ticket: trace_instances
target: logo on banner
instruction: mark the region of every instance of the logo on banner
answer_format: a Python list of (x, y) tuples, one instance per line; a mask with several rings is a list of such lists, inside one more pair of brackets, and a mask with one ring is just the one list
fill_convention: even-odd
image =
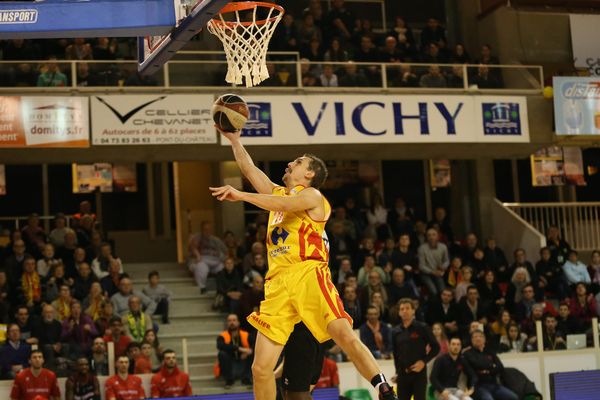
[(600, 82), (575, 82), (571, 81), (562, 84), (561, 89), (563, 97), (567, 99), (576, 100), (587, 99), (600, 98)]
[(158, 98), (147, 102), (135, 108), (124, 114), (122, 114), (118, 111), (106, 101), (100, 97), (95, 98), (102, 103), (119, 119), (122, 124), (126, 123), (127, 121), (139, 111), (151, 104), (164, 99), (168, 96), (162, 96)]
[(482, 103), (484, 131), (484, 135), (522, 135), (521, 123), (519, 107), (519, 103)]
[(248, 103), (249, 112), (249, 116), (241, 135), (244, 137), (272, 137), (272, 128), (271, 105), (270, 103), (264, 103)]
[(20, 10), (6, 10), (0, 11), (0, 24), (9, 24), (36, 23), (38, 16), (38, 11), (34, 9), (22, 9)]

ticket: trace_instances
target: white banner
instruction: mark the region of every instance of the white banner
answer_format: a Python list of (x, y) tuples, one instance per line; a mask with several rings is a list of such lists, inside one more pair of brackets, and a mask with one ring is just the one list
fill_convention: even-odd
[(217, 142), (216, 136), (210, 111), (215, 97), (211, 95), (107, 95), (107, 96), (91, 96), (92, 134), (92, 144), (97, 145), (131, 145), (190, 144), (204, 144)]
[[(250, 96), (246, 98), (250, 111), (249, 119), (242, 133), (244, 145), (279, 145), (359, 143), (524, 143), (529, 141), (526, 98), (509, 96), (468, 96), (434, 95), (428, 96), (406, 95), (315, 95), (290, 96)], [(221, 144), (228, 145), (228, 140), (222, 140)]]
[(600, 47), (598, 44), (598, 38), (600, 22), (600, 15), (569, 14), (572, 46), (575, 67), (585, 69), (589, 71), (591, 75), (600, 76)]

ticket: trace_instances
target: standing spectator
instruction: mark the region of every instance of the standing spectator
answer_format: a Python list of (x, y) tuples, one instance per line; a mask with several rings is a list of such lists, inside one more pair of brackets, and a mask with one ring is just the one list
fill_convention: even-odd
[(421, 32), (420, 40), (422, 49), (426, 49), (429, 44), (433, 43), (439, 46), (446, 43), (446, 36), (444, 28), (441, 25), (439, 20), (433, 17), (428, 19), (427, 25)]
[(89, 316), (82, 313), (82, 306), (77, 300), (73, 300), (71, 304), (71, 316), (63, 321), (62, 326), (61, 342), (67, 343), (69, 347), (69, 351), (71, 358), (75, 358), (80, 357), (88, 353), (92, 345), (93, 340), (98, 334), (94, 322)]
[(71, 317), (71, 305), (72, 299), (69, 287), (63, 284), (60, 287), (59, 297), (51, 303), (57, 313), (56, 317), (61, 323)]
[(476, 330), (471, 335), (471, 348), (464, 353), (464, 357), (468, 365), (475, 373), (472, 384), (475, 388), (475, 397), (482, 400), (518, 400), (518, 396), (508, 388), (497, 383), (504, 369), (503, 365), (496, 353), (486, 348), (486, 339), (483, 332)]
[(65, 87), (68, 85), (67, 76), (60, 71), (59, 67), (56, 62), (56, 57), (50, 57), (45, 65), (41, 68), (40, 73), (37, 80), (37, 87)]
[(568, 260), (564, 263), (563, 268), (564, 273), (568, 284), (572, 287), (580, 283), (591, 284), (591, 279), (585, 264), (578, 260), (578, 254), (575, 250), (571, 250), (568, 254)]
[(79, 265), (78, 272), (74, 279), (73, 290), (73, 295), (77, 300), (82, 301), (90, 294), (91, 286), (95, 283), (100, 286), (98, 281), (95, 275), (93, 274), (89, 264), (84, 262)]
[(536, 273), (538, 274), (541, 283), (546, 289), (555, 293), (559, 299), (564, 299), (567, 295), (567, 289), (565, 286), (561, 266), (552, 257), (551, 250), (547, 247), (540, 248), (540, 259), (535, 266)]
[(240, 329), (240, 324), (237, 315), (233, 314), (227, 315), (226, 330), (221, 332), (217, 340), (218, 357), (220, 373), (225, 379), (225, 388), (228, 389), (234, 384), (236, 378), (241, 378), (243, 384), (249, 384), (251, 381), (251, 363), (253, 350), (250, 345), (248, 332)]
[(466, 330), (472, 322), (477, 321), (485, 325), (487, 324), (487, 317), (488, 313), (483, 302), (480, 299), (478, 290), (475, 285), (471, 285), (467, 290), (467, 294), (458, 304), (458, 320), (459, 328)]
[(123, 334), (123, 323), (120, 317), (113, 317), (110, 321), (110, 334), (105, 334), (104, 339), (103, 337), (105, 343), (114, 342), (115, 357), (125, 356), (128, 345), (133, 341), (129, 336)]
[(514, 322), (510, 322), (506, 329), (506, 333), (501, 336), (499, 344), (499, 353), (521, 353), (527, 351), (528, 339), (527, 335), (520, 330), (519, 325)]
[(432, 227), (427, 230), (427, 243), (422, 244), (418, 249), (420, 276), (421, 280), (428, 290), (430, 297), (434, 297), (440, 293), (445, 287), (443, 277), (449, 265), (449, 261), (448, 250), (446, 246), (438, 241), (438, 231)]
[(61, 248), (64, 244), (64, 237), (67, 232), (70, 228), (66, 227), (66, 218), (63, 213), (59, 213), (55, 216), (54, 221), (55, 227), (50, 233), (48, 237), (49, 241), (55, 248)]
[(160, 279), (158, 271), (151, 271), (148, 275), (149, 284), (141, 291), (156, 304), (156, 309), (154, 313), (162, 316), (162, 324), (169, 324), (169, 311), (172, 293), (163, 285), (159, 283)]
[[(109, 371), (108, 364), (108, 357), (106, 345), (105, 341), (102, 337), (98, 337), (94, 339), (92, 347), (91, 355), (89, 357), (89, 362), (92, 373), (98, 376), (107, 376)], [(115, 357), (117, 356), (115, 352)]]
[(439, 65), (431, 65), (429, 68), (428, 73), (424, 74), (420, 79), (419, 86), (426, 88), (443, 88), (447, 86), (446, 79), (442, 74)]
[(439, 346), (429, 327), (425, 324), (415, 320), (415, 308), (411, 299), (404, 299), (399, 302), (399, 315), (402, 322), (392, 330), (392, 340), (394, 361), (397, 377), (397, 384), (398, 400), (409, 400), (414, 395), (414, 400), (425, 400), (427, 383), (427, 363), (437, 356), (439, 350)]
[(42, 258), (37, 261), (36, 267), (37, 271), (41, 278), (46, 278), (52, 270), (60, 261), (54, 257), (55, 253), (54, 246), (48, 243), (43, 246), (42, 254)]
[(16, 377), (18, 373), (29, 366), (29, 359), (31, 352), (31, 346), (20, 338), (21, 333), (18, 324), (8, 324), (6, 338), (7, 336), (6, 342), (0, 348), (0, 376), (6, 379), (12, 379)]
[(484, 252), (484, 259), (486, 264), (494, 271), (499, 282), (508, 282), (510, 276), (508, 273), (508, 262), (504, 253), (500, 248), (496, 246), (496, 240), (493, 238), (488, 238)]
[(36, 269), (35, 259), (29, 256), (24, 260), (23, 267), (23, 272), (19, 287), (21, 292), (19, 296), (29, 309), (38, 309), (41, 303), (42, 297), (42, 290), (41, 279)]
[(60, 400), (60, 391), (55, 373), (47, 369), (43, 368), (44, 360), (42, 352), (38, 350), (34, 350), (29, 357), (31, 367), (23, 370), (16, 376), (12, 387), (10, 396), (11, 400), (35, 400), (39, 398), (51, 400)]
[(209, 273), (216, 273), (223, 269), (223, 262), (226, 256), (228, 250), (224, 243), (218, 237), (213, 235), (213, 226), (211, 222), (203, 221), (201, 225), (201, 231), (191, 237), (188, 248), (189, 250), (188, 266), (191, 272), (194, 273), (201, 294), (206, 293), (206, 284)]
[(66, 355), (65, 348), (61, 342), (61, 337), (62, 327), (60, 322), (55, 319), (55, 311), (51, 305), (45, 304), (42, 309), (42, 318), (38, 319), (33, 325), (32, 330), (32, 335), (38, 339), (38, 349), (42, 351), (48, 367), (52, 369), (56, 368), (56, 357)]
[(154, 398), (170, 398), (177, 397), (192, 396), (192, 390), (190, 385), (189, 376), (186, 372), (180, 371), (177, 365), (176, 353), (172, 350), (165, 350), (163, 354), (164, 359), (162, 367), (151, 379), (151, 396)]
[(239, 272), (235, 267), (233, 258), (227, 257), (224, 262), (224, 269), (219, 272), (216, 278), (217, 292), (217, 296), (215, 300), (215, 307), (223, 311), (224, 310), (230, 313), (237, 313), (239, 307), (239, 303), (244, 286)]
[(461, 373), (465, 373), (467, 380), (467, 384), (472, 383), (474, 379), (474, 373), (471, 369), (461, 353), (462, 345), (460, 338), (455, 337), (450, 339), (448, 353), (440, 356), (435, 361), (431, 372), (430, 381), (436, 393), (436, 398), (443, 400), (471, 400), (471, 396), (475, 390), (471, 385), (468, 389), (464, 389), (459, 388), (459, 381)]
[(137, 297), (139, 301), (143, 304), (143, 308), (146, 313), (152, 316), (156, 310), (157, 304), (151, 299), (140, 291), (133, 289), (132, 283), (130, 278), (124, 275), (119, 282), (119, 292), (113, 295), (110, 300), (113, 305), (114, 313), (121, 316), (125, 315), (130, 309), (130, 298), (133, 296)]
[(411, 28), (406, 25), (404, 18), (400, 16), (396, 16), (395, 21), (395, 25), (391, 30), (389, 34), (397, 40), (400, 47), (404, 53), (408, 55), (412, 58), (416, 52), (415, 40)]
[(145, 398), (145, 392), (143, 388), (142, 381), (139, 377), (128, 373), (130, 362), (126, 355), (122, 355), (117, 358), (116, 363), (117, 373), (105, 382), (105, 393), (106, 400), (140, 400)]
[(439, 298), (431, 298), (429, 306), (427, 307), (426, 318), (427, 323), (430, 325), (437, 323), (441, 323), (448, 334), (455, 334), (458, 330), (458, 322), (459, 312), (458, 307), (454, 300), (452, 289), (446, 287), (440, 294)]
[[(5, 259), (4, 266), (7, 273), (10, 286), (14, 287), (18, 286), (23, 274), (23, 264), (26, 258), (32, 257), (26, 252), (26, 247), (25, 243), (22, 239), (18, 239), (13, 242), (12, 249), (13, 254), (12, 254)], [(35, 259), (34, 264), (35, 266)]]
[(105, 242), (100, 245), (100, 253), (93, 261), (91, 267), (95, 275), (100, 279), (104, 278), (104, 277), (109, 275), (109, 265), (115, 261), (120, 265), (120, 273), (123, 273), (123, 269), (121, 260), (113, 255), (112, 247), (109, 243)]
[(375, 359), (389, 359), (392, 351), (391, 340), (391, 332), (387, 324), (380, 321), (380, 312), (378, 308), (372, 305), (370, 305), (367, 310), (365, 323), (360, 328), (360, 337), (361, 341), (372, 353)]
[(143, 312), (140, 298), (134, 295), (129, 297), (128, 303), (129, 311), (122, 317), (122, 321), (125, 328), (124, 333), (125, 335), (130, 337), (133, 341), (138, 343), (142, 341), (146, 331), (153, 328), (152, 318), (149, 313)]
[(353, 13), (346, 9), (344, 0), (333, 0), (331, 10), (327, 15), (325, 20), (326, 24), (325, 29), (328, 38), (338, 37), (345, 42), (350, 40), (355, 19)]
[(65, 400), (100, 400), (100, 387), (98, 379), (90, 370), (90, 365), (88, 359), (84, 357), (77, 358), (77, 371), (68, 378), (65, 384)]

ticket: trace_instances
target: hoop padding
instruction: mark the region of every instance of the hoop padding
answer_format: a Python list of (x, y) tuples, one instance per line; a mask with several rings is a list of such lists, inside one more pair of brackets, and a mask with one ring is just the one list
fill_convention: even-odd
[[(272, 3), (254, 2), (239, 2), (229, 4), (221, 10), (217, 17), (210, 20), (207, 25), (208, 31), (219, 38), (223, 44), (228, 66), (225, 80), (229, 83), (239, 85), (245, 82), (246, 87), (256, 86), (269, 77), (266, 61), (269, 42), (276, 28), (284, 13), (283, 8)], [(240, 18), (240, 11), (247, 11), (252, 13), (252, 21), (245, 21)], [(261, 8), (268, 9), (268, 15), (264, 18), (258, 19), (257, 10)], [(235, 20), (226, 21), (224, 16), (227, 12), (235, 14)]]

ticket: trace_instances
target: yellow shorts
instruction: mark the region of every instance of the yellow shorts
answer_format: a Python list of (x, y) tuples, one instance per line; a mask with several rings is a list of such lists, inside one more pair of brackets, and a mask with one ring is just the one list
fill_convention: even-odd
[(327, 331), (327, 327), (330, 322), (342, 318), (347, 319), (352, 326), (352, 319), (345, 311), (337, 290), (332, 282), (329, 268), (327, 263), (307, 262), (282, 270), (272, 277), (267, 277), (265, 284), (265, 300), (261, 302), (259, 312), (254, 312), (247, 317), (248, 322), (264, 335), (275, 342), (284, 345), (298, 322), (302, 321), (321, 344), (331, 338)]

